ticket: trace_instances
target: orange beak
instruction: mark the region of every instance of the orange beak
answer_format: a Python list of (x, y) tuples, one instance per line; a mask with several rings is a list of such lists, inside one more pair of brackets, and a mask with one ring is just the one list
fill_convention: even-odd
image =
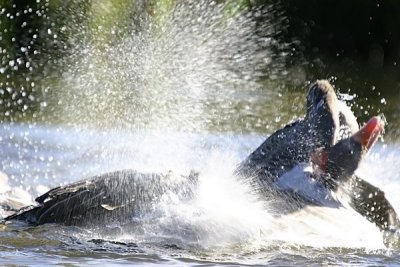
[(380, 117), (379, 116), (375, 116), (370, 119), (359, 131), (355, 133), (352, 137), (355, 141), (362, 145), (364, 149), (369, 150), (377, 140), (379, 136), (383, 133), (385, 124), (384, 120)]

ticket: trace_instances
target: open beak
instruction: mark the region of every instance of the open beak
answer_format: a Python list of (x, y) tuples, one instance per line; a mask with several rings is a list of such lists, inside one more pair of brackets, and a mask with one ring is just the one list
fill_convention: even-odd
[(355, 133), (352, 137), (355, 141), (362, 145), (365, 150), (368, 151), (382, 134), (383, 133), (385, 124), (384, 119), (379, 116), (375, 116), (370, 119), (359, 131)]
[(311, 154), (311, 161), (316, 170), (323, 172), (325, 172), (328, 160), (329, 154), (329, 149), (321, 149), (323, 150), (318, 150)]

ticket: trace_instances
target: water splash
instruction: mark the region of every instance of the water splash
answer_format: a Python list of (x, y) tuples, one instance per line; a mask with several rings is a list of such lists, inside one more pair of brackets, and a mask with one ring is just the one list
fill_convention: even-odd
[[(278, 22), (272, 22), (273, 10), (269, 8), (254, 10), (234, 7), (210, 1), (184, 1), (173, 6), (172, 10), (160, 17), (144, 13), (137, 23), (129, 26), (130, 29), (123, 34), (112, 34), (110, 40), (94, 40), (90, 38), (84, 38), (73, 45), (71, 56), (62, 62), (68, 63), (68, 68), (57, 87), (48, 89), (48, 102), (60, 104), (49, 108), (57, 115), (58, 119), (69, 124), (87, 124), (99, 127), (108, 126), (127, 128), (168, 128), (188, 130), (200, 130), (210, 127), (211, 121), (215, 125), (231, 119), (233, 109), (241, 98), (251, 101), (256, 97), (250, 93), (261, 89), (260, 79), (276, 77), (282, 68), (283, 54), (276, 53), (273, 49), (282, 50), (273, 37), (279, 30)], [(89, 33), (89, 29), (83, 28), (79, 30), (82, 37)], [(262, 24), (256, 21), (263, 17)]]

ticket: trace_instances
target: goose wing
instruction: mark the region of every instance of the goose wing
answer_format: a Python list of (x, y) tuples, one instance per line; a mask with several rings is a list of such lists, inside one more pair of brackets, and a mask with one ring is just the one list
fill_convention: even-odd
[(34, 224), (52, 223), (57, 222), (69, 225), (77, 225), (94, 224), (106, 221), (115, 221), (121, 223), (146, 210), (150, 209), (155, 200), (159, 199), (168, 189), (176, 192), (184, 190), (189, 191), (188, 186), (184, 187), (180, 186), (186, 177), (181, 176), (182, 181), (172, 179), (171, 174), (164, 175), (160, 174), (145, 174), (130, 170), (125, 170), (105, 174), (64, 186), (57, 187), (40, 196), (36, 199), (37, 205), (24, 208), (17, 212), (17, 213), (6, 218), (6, 220), (22, 220)]
[(397, 214), (395, 210), (391, 204), (387, 199), (384, 192), (382, 190), (357, 176), (353, 175), (350, 182), (350, 205), (359, 213), (377, 226), (382, 230), (391, 230), (391, 231), (400, 229), (400, 221)]

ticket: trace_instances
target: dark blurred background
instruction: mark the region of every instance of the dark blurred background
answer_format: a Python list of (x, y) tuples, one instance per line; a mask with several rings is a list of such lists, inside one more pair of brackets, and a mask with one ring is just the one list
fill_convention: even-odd
[[(381, 86), (381, 90), (392, 93), (393, 96), (399, 93), (399, 84), (400, 34), (400, 15), (400, 1), (356, 1), (316, 1), (288, 1), (277, 1), (287, 19), (287, 28), (282, 33), (282, 38), (293, 44), (294, 50), (293, 65), (300, 59), (304, 59), (304, 64), (318, 76), (324, 76), (324, 73), (331, 73), (339, 78), (342, 85), (351, 87), (352, 80), (364, 79), (367, 86), (364, 90), (353, 88), (361, 95), (368, 94), (372, 85)], [(387, 84), (392, 86), (383, 86)]]
[[(400, 116), (400, 22), (400, 0), (381, 0), (326, 0), (322, 1), (314, 0), (230, 0), (244, 9), (270, 7), (280, 25), (274, 36), (280, 43), (286, 44), (285, 75), (279, 78), (282, 91), (303, 92), (306, 84), (316, 79), (329, 79), (339, 91), (358, 95), (353, 110), (364, 121), (372, 114), (383, 112), (387, 117), (392, 136), (399, 136)], [(100, 0), (92, 1), (28, 0), (0, 0), (0, 121), (40, 121), (40, 110), (45, 109), (40, 100), (48, 86), (43, 86), (44, 77), (47, 83), (60, 76), (68, 65), (59, 63), (67, 55), (73, 53), (69, 44), (87, 37), (81, 35), (80, 28), (84, 25), (92, 31), (90, 38), (108, 39), (105, 29), (116, 28), (116, 36), (134, 22), (140, 27), (140, 17), (143, 12), (160, 17), (180, 0), (123, 1)]]

